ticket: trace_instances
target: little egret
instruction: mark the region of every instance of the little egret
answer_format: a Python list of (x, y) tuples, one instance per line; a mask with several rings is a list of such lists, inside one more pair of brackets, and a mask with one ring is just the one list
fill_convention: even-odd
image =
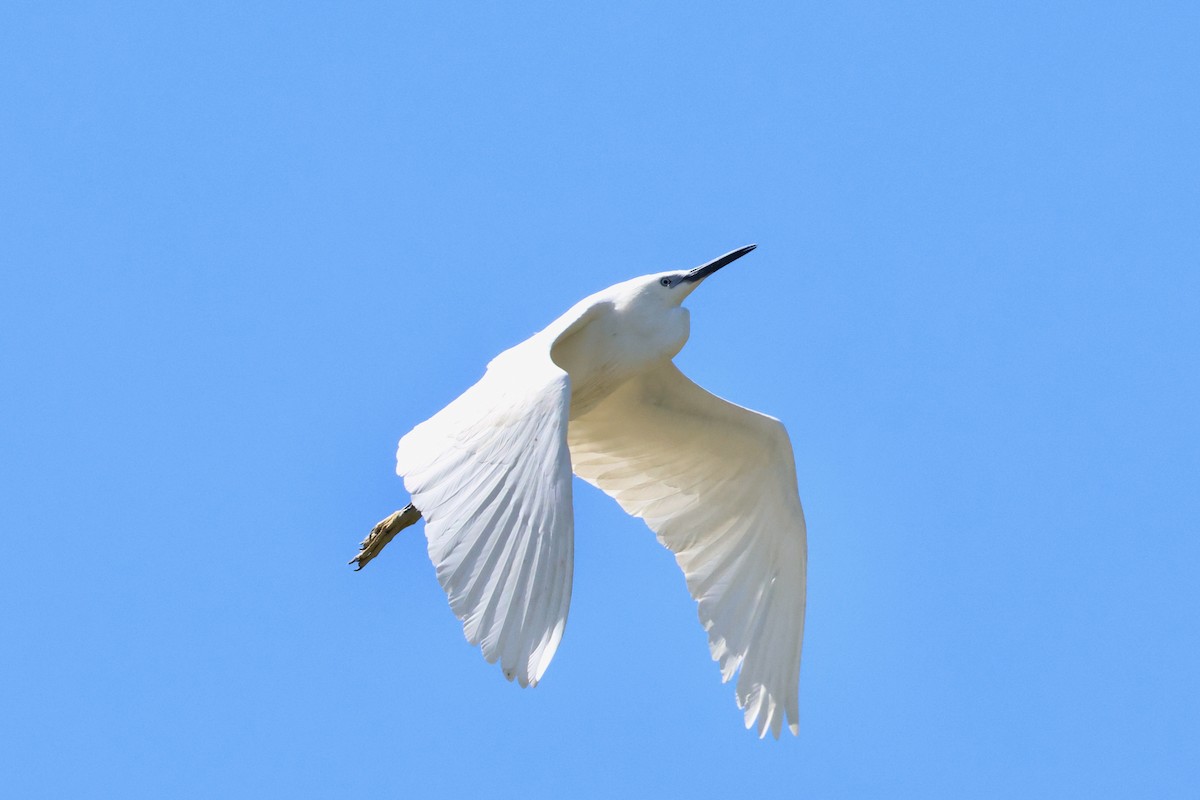
[(568, 614), (573, 568), (572, 472), (612, 496), (627, 513), (642, 518), (672, 552), (685, 578), (724, 681), (737, 674), (736, 699), (748, 726), (778, 738), (785, 717), (793, 735), (798, 732), (798, 686), (806, 595), (806, 531), (789, 437), (779, 420), (725, 401), (688, 380), (671, 361), (689, 337), (689, 312), (680, 304), (705, 278), (756, 248), (749, 244), (692, 270), (664, 272), (631, 279), (585, 298), (539, 333), (492, 359), (479, 382), (399, 441), (396, 467), (413, 502), (374, 526), (353, 561), (361, 570), (399, 531), (424, 517), (429, 556), (468, 641), (523, 687), (540, 681), (560, 642)]

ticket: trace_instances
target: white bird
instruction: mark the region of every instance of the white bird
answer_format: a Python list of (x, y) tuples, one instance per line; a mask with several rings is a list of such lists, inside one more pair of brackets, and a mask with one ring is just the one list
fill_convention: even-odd
[(672, 552), (682, 570), (724, 681), (737, 674), (736, 698), (747, 726), (778, 737), (785, 717), (792, 734), (798, 733), (798, 685), (806, 596), (806, 531), (789, 437), (779, 420), (725, 401), (691, 382), (671, 362), (689, 336), (689, 312), (680, 304), (708, 276), (756, 247), (749, 244), (690, 271), (662, 272), (625, 281), (585, 298), (539, 333), (495, 357), (478, 383), (399, 440), (396, 465), (413, 502), (376, 525), (351, 563), (363, 567), (403, 528), (424, 517), (429, 557), (469, 642), (480, 646), (488, 662), (500, 661), (505, 677), (531, 687), (542, 678), (560, 642), (568, 614), (573, 568), (572, 472), (612, 496), (629, 514), (642, 518)]

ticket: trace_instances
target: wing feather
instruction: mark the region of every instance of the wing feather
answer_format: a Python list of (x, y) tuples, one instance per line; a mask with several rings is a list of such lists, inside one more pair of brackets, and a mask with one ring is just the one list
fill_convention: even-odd
[(569, 377), (549, 358), (549, 349), (532, 340), (495, 358), (481, 380), (435, 416), (415, 428), (398, 443), (396, 468), (424, 519), (429, 556), (468, 641), (479, 646), (489, 663), (499, 661), (506, 677), (524, 686), (537, 684), (558, 647), (568, 614), (573, 564), (573, 529), (570, 460), (566, 437), (570, 392)]
[(785, 719), (791, 732), (798, 732), (798, 684), (804, 620), (807, 549), (804, 517), (797, 490), (791, 446), (781, 422), (724, 401), (691, 382), (669, 361), (659, 367), (630, 381), (585, 414), (571, 421), (568, 436), (574, 473), (613, 496), (628, 513), (643, 518), (676, 557), (709, 638), (710, 650), (726, 682), (737, 674), (736, 697), (747, 726), (778, 737)]

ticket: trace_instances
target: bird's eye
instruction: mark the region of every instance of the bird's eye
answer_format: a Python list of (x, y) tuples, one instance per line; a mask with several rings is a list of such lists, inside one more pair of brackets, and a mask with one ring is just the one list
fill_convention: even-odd
[(665, 277), (660, 280), (660, 284), (666, 287), (671, 287), (671, 282), (670, 278)]

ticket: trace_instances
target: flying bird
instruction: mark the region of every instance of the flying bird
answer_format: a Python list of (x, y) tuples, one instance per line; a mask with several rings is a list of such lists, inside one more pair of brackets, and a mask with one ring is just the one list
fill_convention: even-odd
[(747, 727), (778, 738), (785, 718), (792, 733), (798, 733), (798, 686), (806, 597), (806, 531), (789, 437), (779, 420), (720, 399), (689, 380), (671, 361), (689, 337), (689, 312), (680, 303), (715, 272), (756, 248), (748, 244), (692, 270), (662, 272), (627, 280), (583, 299), (539, 333), (495, 357), (478, 383), (399, 440), (396, 467), (413, 502), (375, 525), (351, 562), (361, 569), (401, 530), (423, 517), (429, 556), (468, 641), (523, 687), (541, 680), (560, 642), (568, 615), (573, 569), (572, 472), (612, 496), (628, 514), (642, 518), (674, 556), (682, 570), (724, 681), (737, 675), (736, 698)]

